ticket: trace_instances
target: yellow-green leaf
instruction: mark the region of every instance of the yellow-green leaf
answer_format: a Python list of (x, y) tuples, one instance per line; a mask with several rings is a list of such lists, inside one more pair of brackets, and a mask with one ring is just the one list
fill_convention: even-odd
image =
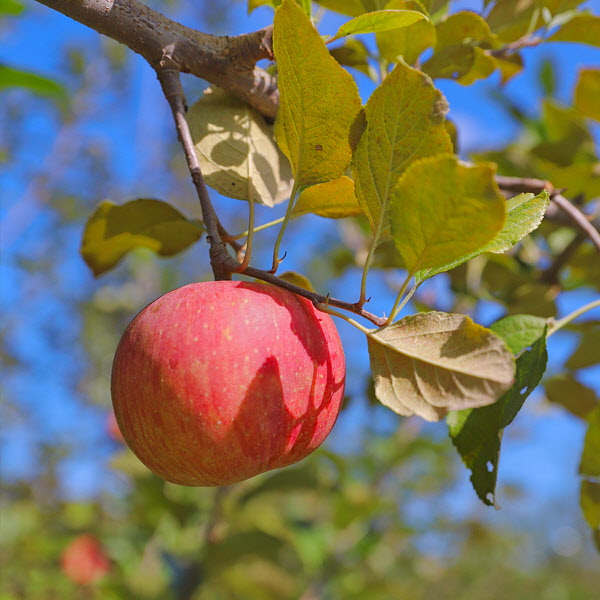
[(375, 80), (377, 76), (374, 68), (369, 61), (370, 56), (367, 48), (361, 40), (351, 38), (344, 41), (344, 44), (331, 49), (330, 53), (340, 65), (351, 67), (367, 75), (370, 79)]
[(357, 201), (355, 193), (354, 182), (347, 175), (323, 184), (318, 184), (304, 189), (300, 195), (294, 208), (294, 215), (312, 213), (324, 217), (336, 219), (361, 215), (362, 211)]
[(162, 201), (151, 199), (137, 199), (122, 205), (116, 205), (109, 201), (103, 201), (86, 223), (82, 239), (81, 254), (88, 265), (97, 276), (111, 269), (130, 251), (141, 247), (150, 249), (162, 256), (170, 256), (180, 252), (199, 239), (203, 231), (201, 225), (184, 217), (177, 209)]
[(598, 398), (596, 392), (579, 381), (570, 373), (563, 373), (554, 376), (545, 382), (546, 397), (550, 402), (561, 405), (572, 414), (585, 420), (599, 404)]
[(313, 292), (315, 291), (314, 287), (310, 281), (307, 277), (301, 274), (294, 271), (287, 271), (280, 275), (279, 274), (279, 278), (287, 282), (307, 290)]
[(417, 159), (442, 153), (452, 153), (452, 143), (444, 125), (447, 103), (443, 96), (427, 76), (400, 61), (368, 100), (365, 109), (367, 125), (354, 154), (352, 169), (358, 201), (368, 217), (373, 231), (381, 229), (380, 242), (389, 239), (388, 209), (391, 191), (399, 176)]
[(352, 78), (329, 53), (317, 31), (308, 18), (293, 0), (285, 0), (275, 13), (273, 45), (279, 73), (278, 83), (280, 95), (280, 104), (275, 127), (275, 132), (278, 145), (290, 161), (292, 172), (298, 186), (307, 186), (332, 180), (344, 174), (352, 157), (354, 124), (361, 108), (361, 104), (356, 84)]
[(478, 42), (486, 42), (491, 43), (495, 37), (486, 21), (479, 15), (470, 11), (462, 11), (451, 15), (436, 25), (436, 40), (435, 51), (439, 50), (443, 48), (458, 44), (472, 44)]
[[(398, 57), (402, 57), (407, 64), (412, 65), (426, 48), (435, 45), (435, 27), (428, 18), (416, 22), (410, 26), (391, 32), (380, 32), (376, 34), (377, 45), (381, 56), (390, 62), (394, 63), (398, 61)], [(386, 6), (387, 9), (413, 10), (418, 11), (429, 17), (427, 11), (418, 0), (390, 0)]]
[(316, 3), (327, 9), (338, 12), (345, 15), (353, 17), (360, 15), (366, 12), (377, 10), (383, 8), (386, 0), (316, 0)]
[(494, 180), (495, 170), (489, 165), (472, 166), (461, 162), (452, 156), (445, 155), (423, 159), (413, 164), (400, 179), (392, 192), (390, 216), (394, 242), (408, 271), (414, 274), (421, 269), (441, 267), (483, 247), (494, 239), (504, 225), (506, 217), (505, 201)]
[(272, 206), (288, 199), (291, 191), (292, 177), (289, 163), (279, 150), (273, 138), (273, 127), (267, 124), (260, 114), (238, 99), (217, 88), (209, 88), (201, 98), (193, 105), (188, 113), (188, 120), (197, 155), (206, 183), (221, 194), (235, 199), (255, 201), (268, 206)]
[(600, 46), (600, 16), (588, 14), (582, 14), (576, 16), (560, 27), (547, 41), (583, 43), (595, 46)]
[(335, 40), (349, 35), (380, 32), (393, 30), (403, 28), (421, 20), (428, 19), (425, 15), (417, 11), (409, 10), (382, 10), (363, 14), (352, 19), (341, 26), (333, 37), (328, 40), (328, 43)]
[(575, 92), (574, 105), (584, 116), (600, 121), (600, 69), (596, 68), (590, 68), (580, 70)]
[(536, 229), (540, 224), (550, 200), (548, 192), (544, 189), (537, 197), (530, 193), (521, 194), (507, 201), (506, 205), (507, 217), (504, 227), (490, 243), (475, 251), (434, 269), (426, 269), (415, 274), (415, 280), (419, 282), (436, 274), (453, 269), (467, 261), (486, 252), (499, 253), (504, 253), (524, 237)]
[(407, 317), (390, 326), (374, 331), (367, 336), (376, 396), (382, 403), (401, 415), (407, 416), (415, 414), (429, 421), (437, 421), (444, 417), (449, 410), (459, 410), (489, 405), (496, 400), (513, 385), (515, 370), (514, 358), (500, 338), (464, 315), (435, 312), (428, 312)]

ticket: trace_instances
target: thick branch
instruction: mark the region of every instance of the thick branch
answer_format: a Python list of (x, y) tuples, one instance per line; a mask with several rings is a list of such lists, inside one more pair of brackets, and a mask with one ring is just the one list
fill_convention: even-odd
[(257, 61), (264, 58), (272, 58), (271, 39), (272, 27), (237, 36), (214, 36), (196, 31), (171, 20), (135, 0), (37, 0), (41, 3), (127, 46), (144, 57), (154, 69), (169, 68), (195, 75), (223, 88), (249, 104), (266, 116), (272, 118), (276, 115), (279, 97), (275, 80), (264, 70), (256, 66)]

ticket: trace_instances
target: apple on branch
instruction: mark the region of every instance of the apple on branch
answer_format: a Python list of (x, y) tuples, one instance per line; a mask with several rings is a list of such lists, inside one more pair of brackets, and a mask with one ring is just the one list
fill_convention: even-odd
[(145, 308), (132, 322), (123, 335), (114, 359), (111, 389), (115, 414), (121, 431), (129, 447), (148, 468), (167, 481), (188, 486), (213, 486), (233, 484), (269, 470), (293, 464), (313, 452), (325, 439), (335, 423), (344, 394), (345, 360), (339, 336), (330, 316), (319, 311), (307, 300), (275, 286), (251, 282), (216, 281), (191, 284), (168, 293)]

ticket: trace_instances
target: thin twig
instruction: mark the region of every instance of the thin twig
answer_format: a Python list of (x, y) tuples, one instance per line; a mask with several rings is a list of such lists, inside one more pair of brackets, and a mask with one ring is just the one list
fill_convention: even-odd
[(599, 253), (600, 251), (600, 234), (588, 220), (585, 214), (581, 212), (578, 208), (563, 196), (560, 194), (554, 194), (551, 199), (554, 203), (561, 208), (564, 212), (570, 216), (573, 221), (587, 236), (595, 246)]
[(586, 235), (598, 250), (600, 253), (600, 233), (588, 219), (586, 215), (582, 212), (571, 202), (562, 195), (560, 190), (557, 190), (550, 182), (538, 179), (496, 176), (496, 181), (501, 190), (510, 193), (522, 193), (526, 192), (538, 194), (545, 188), (549, 191), (551, 199), (563, 212), (569, 216), (571, 221)]

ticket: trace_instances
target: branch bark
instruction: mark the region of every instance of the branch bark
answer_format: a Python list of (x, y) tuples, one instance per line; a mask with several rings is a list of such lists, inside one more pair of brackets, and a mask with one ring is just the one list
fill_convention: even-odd
[(264, 70), (256, 66), (257, 60), (273, 58), (271, 44), (272, 26), (254, 32), (236, 36), (212, 36), (184, 26), (147, 7), (136, 0), (36, 0), (41, 3), (125, 45), (145, 58), (154, 69), (171, 69), (195, 75), (232, 93), (269, 118), (274, 119), (277, 111), (279, 96), (275, 79)]

